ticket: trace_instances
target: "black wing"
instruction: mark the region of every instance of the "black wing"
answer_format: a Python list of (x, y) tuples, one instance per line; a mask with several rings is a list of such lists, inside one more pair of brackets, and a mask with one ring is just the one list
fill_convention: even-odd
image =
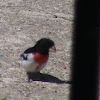
[(32, 48), (29, 48), (23, 52), (26, 54), (29, 53), (34, 53), (35, 51), (34, 47), (30, 47)]
[(28, 49), (24, 51), (25, 52), (20, 55), (24, 60), (27, 60), (27, 57), (29, 53), (34, 53), (35, 51), (34, 47), (30, 47), (32, 48), (28, 48)]

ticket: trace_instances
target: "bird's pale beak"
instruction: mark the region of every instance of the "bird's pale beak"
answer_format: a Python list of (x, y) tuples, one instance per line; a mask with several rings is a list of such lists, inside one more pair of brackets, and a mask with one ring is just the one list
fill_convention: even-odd
[(56, 52), (56, 48), (55, 45), (50, 48), (50, 52)]

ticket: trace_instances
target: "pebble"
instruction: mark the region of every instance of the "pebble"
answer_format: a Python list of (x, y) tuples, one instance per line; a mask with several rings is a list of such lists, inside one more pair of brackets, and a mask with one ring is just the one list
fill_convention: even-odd
[(67, 68), (64, 64), (63, 67), (65, 70)]
[(4, 57), (4, 55), (1, 51), (0, 53), (0, 57)]

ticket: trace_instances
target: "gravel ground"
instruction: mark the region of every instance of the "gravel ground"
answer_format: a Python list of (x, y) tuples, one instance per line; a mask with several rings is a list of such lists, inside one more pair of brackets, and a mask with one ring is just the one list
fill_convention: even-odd
[[(74, 9), (73, 11), (74, 0), (0, 0), (0, 100), (69, 100), (70, 94), (70, 88), (71, 84), (65, 83), (59, 83), (61, 80), (66, 81), (70, 81), (71, 79), (71, 55), (72, 33), (72, 29), (73, 21)], [(39, 81), (33, 81), (30, 83), (27, 82), (27, 77), (24, 69), (21, 64), (20, 54), (26, 49), (29, 47), (33, 46), (36, 42), (38, 40), (43, 37), (48, 37), (53, 40), (54, 40), (55, 44), (56, 44), (57, 52), (53, 54), (50, 54), (50, 57), (48, 63), (45, 68), (41, 71), (48, 81), (49, 82), (43, 82), (43, 80)], [(63, 68), (64, 65), (68, 67), (65, 69)]]

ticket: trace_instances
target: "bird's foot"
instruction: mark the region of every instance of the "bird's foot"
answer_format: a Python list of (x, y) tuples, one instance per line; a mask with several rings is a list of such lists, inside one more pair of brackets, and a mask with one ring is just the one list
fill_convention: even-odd
[(40, 79), (41, 75), (41, 73), (39, 72), (27, 72), (28, 83), (31, 83), (33, 81), (31, 80), (36, 80)]
[(29, 80), (31, 80), (30, 75), (32, 73), (28, 72), (27, 71), (27, 76), (28, 80), (27, 78), (28, 83), (32, 82)]

